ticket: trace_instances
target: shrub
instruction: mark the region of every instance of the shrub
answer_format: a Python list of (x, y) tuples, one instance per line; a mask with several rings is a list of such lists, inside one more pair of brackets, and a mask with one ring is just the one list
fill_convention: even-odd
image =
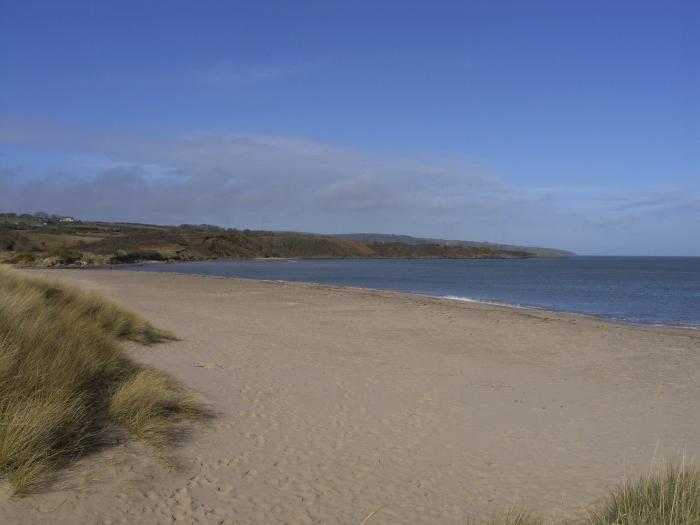
[(161, 261), (166, 259), (162, 254), (156, 251), (140, 251), (128, 252), (121, 250), (119, 250), (111, 257), (110, 262), (114, 264), (133, 263), (141, 261)]
[(56, 251), (52, 254), (57, 260), (58, 264), (68, 265), (79, 261), (82, 257), (81, 253), (65, 249), (61, 249)]
[(6, 261), (7, 263), (22, 266), (26, 265), (27, 266), (34, 264), (36, 262), (37, 258), (35, 253), (27, 252), (28, 253), (23, 253), (15, 255)]

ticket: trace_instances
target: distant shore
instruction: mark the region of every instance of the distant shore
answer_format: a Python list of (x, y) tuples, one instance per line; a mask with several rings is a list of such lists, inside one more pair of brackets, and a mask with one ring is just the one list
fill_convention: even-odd
[[(540, 258), (535, 260), (506, 262), (495, 260), (468, 261), (372, 259), (312, 259), (294, 258), (198, 261), (172, 264), (154, 263), (131, 265), (130, 270), (174, 272), (276, 281), (303, 282), (403, 292), (431, 297), (509, 307), (588, 316), (620, 324), (663, 329), (700, 331), (700, 319), (693, 299), (695, 290), (700, 291), (695, 264), (686, 264), (684, 259), (662, 263), (641, 258), (579, 257), (575, 258)], [(641, 297), (638, 291), (652, 285), (654, 289)]]
[(78, 262), (93, 264), (113, 264), (149, 261), (200, 261), (221, 258), (251, 259), (256, 258), (452, 258), (462, 259), (495, 258), (514, 259), (572, 254), (557, 249), (399, 236), (370, 234), (329, 235), (305, 233), (227, 229), (211, 225), (188, 225), (172, 226), (81, 221), (71, 217), (52, 217), (45, 214), (36, 215), (0, 213), (0, 263), (4, 260), (26, 266), (63, 266)]
[[(554, 310), (536, 306), (519, 304), (502, 301), (423, 294), (408, 292), (388, 291), (374, 288), (338, 285), (329, 285), (310, 282), (298, 282), (281, 279), (262, 279), (242, 278), (226, 276), (193, 274), (188, 272), (166, 272), (184, 276), (207, 277), (221, 279), (246, 280), (257, 282), (269, 282), (284, 283), (292, 285), (306, 285), (338, 288), (379, 293), (400, 294), (451, 302), (476, 304), (491, 307), (539, 312), (545, 315), (589, 319), (589, 320), (662, 332), (686, 332), (690, 335), (698, 333), (700, 328), (691, 325), (655, 322), (638, 322), (614, 318), (602, 315)], [(153, 261), (146, 261), (132, 264), (98, 265), (86, 268), (92, 270), (126, 270), (128, 266), (139, 266), (163, 264), (163, 262)], [(303, 260), (303, 258), (279, 257), (281, 258), (255, 258), (246, 260), (265, 261), (286, 261)], [(52, 270), (75, 270), (75, 267), (57, 267)], [(29, 267), (24, 270), (41, 271), (46, 269), (37, 267)], [(237, 260), (239, 259), (216, 259), (211, 262)], [(174, 265), (187, 264), (182, 262), (169, 262)], [(336, 260), (334, 259), (320, 259), (324, 260)]]
[(182, 469), (172, 472), (136, 446), (127, 446), (83, 460), (66, 480), (66, 488), (0, 503), (0, 513), (9, 521), (50, 519), (57, 524), (124, 518), (136, 522), (165, 522), (169, 519), (254, 523), (303, 522), (356, 523), (378, 508), (377, 523), (458, 523), (523, 503), (548, 517), (580, 517), (625, 476), (634, 477), (648, 470), (654, 458), (698, 457), (700, 439), (700, 335), (611, 324), (594, 318), (344, 287), (148, 272), (66, 270), (59, 272), (31, 270), (98, 291), (131, 307), (159, 326), (174, 331), (181, 341), (131, 352), (137, 359), (169, 372), (189, 388), (202, 394), (220, 413), (210, 428), (196, 432), (180, 449)]

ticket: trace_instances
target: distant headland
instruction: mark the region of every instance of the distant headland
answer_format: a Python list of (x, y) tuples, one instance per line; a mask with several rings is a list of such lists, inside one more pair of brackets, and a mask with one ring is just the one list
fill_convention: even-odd
[(571, 252), (556, 249), (455, 240), (450, 240), (370, 233), (346, 234), (318, 234), (298, 232), (243, 230), (204, 224), (184, 224), (177, 226), (95, 221), (83, 221), (71, 216), (51, 215), (44, 213), (26, 214), (0, 213), (0, 261), (22, 265), (53, 266), (96, 264), (118, 264), (151, 261), (192, 261), (218, 259), (287, 258), (384, 258), (517, 259), (537, 257), (555, 257), (576, 255)]

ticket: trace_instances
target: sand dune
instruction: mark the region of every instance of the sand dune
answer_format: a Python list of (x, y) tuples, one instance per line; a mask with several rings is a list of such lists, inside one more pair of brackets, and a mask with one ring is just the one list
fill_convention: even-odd
[(179, 448), (180, 466), (173, 471), (138, 444), (124, 444), (85, 458), (43, 492), (20, 499), (4, 497), (0, 500), (0, 518), (3, 523), (358, 523), (378, 508), (370, 523), (459, 523), (522, 503), (552, 518), (579, 516), (626, 475), (634, 476), (648, 469), (654, 457), (694, 457), (700, 450), (700, 335), (618, 326), (594, 319), (423, 298), (410, 295), (321, 286), (151, 273), (69, 270), (44, 272), (101, 292), (130, 306), (160, 327), (173, 330), (183, 340), (147, 349), (131, 348), (134, 357), (170, 373), (208, 400), (220, 414), (210, 426), (201, 428)]

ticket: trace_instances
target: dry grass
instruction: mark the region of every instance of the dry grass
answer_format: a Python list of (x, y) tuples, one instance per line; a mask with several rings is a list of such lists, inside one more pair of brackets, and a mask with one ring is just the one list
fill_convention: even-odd
[[(585, 520), (566, 522), (570, 525), (576, 524), (587, 525), (700, 525), (700, 470), (683, 462), (678, 463), (659, 464), (638, 480), (624, 483), (612, 490), (606, 500)], [(489, 520), (471, 523), (482, 525), (564, 525), (564, 523), (549, 521), (521, 509), (517, 509), (493, 517)]]
[(495, 516), (484, 522), (480, 522), (479, 525), (544, 525), (545, 521), (538, 516), (535, 515), (523, 508), (511, 509), (507, 512)]
[(143, 369), (122, 383), (111, 398), (109, 413), (113, 420), (135, 435), (155, 446), (168, 446), (179, 434), (179, 428), (172, 421), (182, 418), (194, 420), (204, 417), (200, 404), (195, 397), (180, 388), (171, 378), (160, 372), (152, 369)]
[[(0, 289), (10, 302), (18, 301), (27, 296), (33, 304), (23, 306), (31, 306), (36, 309), (59, 313), (65, 321), (70, 317), (78, 319), (87, 319), (90, 323), (98, 325), (106, 335), (119, 339), (125, 339), (144, 344), (148, 344), (175, 339), (174, 335), (170, 332), (157, 329), (137, 314), (96, 293), (86, 292), (52, 280), (32, 278), (18, 272), (14, 272), (9, 269), (1, 269), (0, 278)], [(38, 294), (40, 301), (35, 300)]]
[(157, 329), (136, 314), (95, 294), (85, 293), (58, 283), (28, 276), (14, 270), (0, 268), (0, 474), (5, 476), (17, 492), (25, 492), (33, 488), (51, 472), (101, 443), (106, 433), (119, 426), (155, 446), (162, 447), (169, 445), (184, 421), (203, 417), (206, 413), (198, 402), (165, 374), (136, 364), (125, 355), (118, 343), (119, 338), (146, 344), (175, 338), (172, 334)]
[(682, 462), (680, 465), (667, 464), (651, 470), (644, 476), (632, 483), (625, 483), (614, 489), (603, 508), (592, 520), (592, 525), (681, 525), (700, 524), (700, 470)]

